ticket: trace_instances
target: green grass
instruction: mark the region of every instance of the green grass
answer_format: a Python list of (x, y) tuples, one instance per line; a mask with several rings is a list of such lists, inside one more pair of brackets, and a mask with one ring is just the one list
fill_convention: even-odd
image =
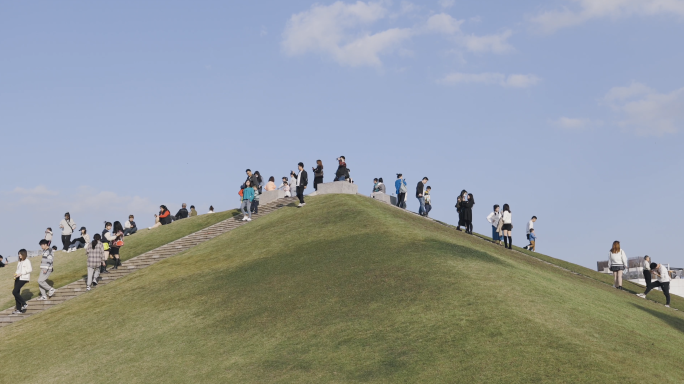
[[(209, 215), (202, 215), (175, 222), (171, 225), (166, 225), (152, 230), (142, 229), (135, 234), (125, 238), (125, 246), (121, 248), (120, 258), (125, 261), (156, 248), (231, 217), (236, 214), (238, 210), (230, 210)], [(85, 250), (82, 249), (72, 253), (60, 252), (55, 252), (54, 271), (48, 280), (56, 288), (64, 286), (86, 276), (86, 259)], [(13, 263), (4, 268), (0, 269), (0, 309), (5, 309), (14, 305), (15, 301), (12, 295), (13, 283), (12, 277), (16, 270), (16, 263)], [(31, 280), (22, 290), (22, 297), (29, 299), (37, 297), (39, 293), (37, 282), (40, 269), (41, 257), (30, 258), (33, 270)], [(96, 233), (100, 233), (102, 229), (98, 231), (91, 231), (91, 238)]]
[(0, 329), (0, 374), (13, 382), (90, 383), (221, 383), (424, 382), (550, 383), (682, 382), (680, 367), (684, 364), (684, 316), (680, 313), (614, 289), (600, 281), (565, 272), (534, 257), (516, 253), (361, 196), (334, 195), (309, 198), (304, 209), (283, 208), (252, 223), (25, 320)]

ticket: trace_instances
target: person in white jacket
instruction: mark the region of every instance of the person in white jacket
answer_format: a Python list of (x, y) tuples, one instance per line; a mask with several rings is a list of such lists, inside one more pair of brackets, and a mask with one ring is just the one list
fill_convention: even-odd
[(652, 263), (649, 265), (651, 272), (659, 279), (647, 287), (644, 293), (636, 295), (646, 299), (646, 295), (654, 288), (659, 287), (663, 290), (662, 291), (666, 298), (666, 307), (670, 308), (670, 292), (669, 294), (671, 278), (667, 269), (663, 264)]
[(17, 264), (17, 268), (14, 277), (15, 281), (14, 284), (14, 288), (12, 292), (16, 303), (16, 310), (11, 314), (22, 314), (26, 312), (28, 306), (25, 300), (20, 295), (22, 286), (29, 282), (32, 269), (31, 263), (27, 258), (28, 253), (25, 249), (21, 249), (18, 253), (19, 260)]
[(501, 236), (498, 231), (498, 226), (502, 216), (500, 212), (500, 207), (498, 204), (493, 206), (493, 211), (487, 216), (487, 220), (492, 226), (492, 240), (500, 245), (501, 245), (502, 241)]
[(627, 269), (628, 263), (626, 255), (623, 250), (621, 250), (619, 241), (614, 241), (612, 247), (610, 251), (610, 255), (608, 261), (608, 266), (610, 271), (613, 272), (614, 278), (614, 287), (618, 289), (622, 290), (622, 278), (623, 270)]
[(71, 243), (71, 237), (73, 232), (76, 228), (76, 223), (71, 220), (70, 213), (68, 212), (64, 214), (64, 218), (60, 223), (60, 227), (62, 230), (62, 237), (61, 235), (63, 246), (63, 251), (67, 251), (69, 246)]

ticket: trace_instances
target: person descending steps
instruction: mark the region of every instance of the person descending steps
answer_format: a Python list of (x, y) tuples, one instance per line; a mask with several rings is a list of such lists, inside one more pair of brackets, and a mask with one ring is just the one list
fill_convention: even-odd
[(21, 296), (21, 289), (25, 284), (29, 282), (32, 269), (31, 263), (27, 258), (28, 253), (24, 248), (18, 251), (18, 260), (16, 271), (14, 275), (14, 288), (12, 292), (15, 299), (15, 311), (11, 314), (21, 314), (26, 313), (28, 305), (25, 300)]
[(42, 250), (41, 271), (38, 281), (39, 288), (41, 296), (36, 300), (47, 300), (48, 297), (52, 297), (56, 290), (48, 284), (47, 280), (53, 271), (53, 265), (54, 257), (53, 250), (51, 249), (47, 240), (43, 239), (39, 243)]

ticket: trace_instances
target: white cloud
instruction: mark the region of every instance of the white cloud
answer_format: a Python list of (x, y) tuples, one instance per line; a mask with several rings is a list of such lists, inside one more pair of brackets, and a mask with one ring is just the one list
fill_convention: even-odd
[(398, 13), (390, 13), (391, 1), (346, 3), (338, 1), (329, 5), (314, 4), (309, 10), (292, 15), (285, 28), (281, 45), (284, 53), (290, 56), (300, 55), (311, 52), (316, 52), (332, 58), (339, 64), (353, 67), (362, 66), (381, 67), (382, 61), (381, 56), (396, 52), (406, 52), (407, 48), (402, 46), (415, 35), (440, 34), (469, 51), (480, 53), (484, 52), (505, 53), (515, 50), (507, 41), (512, 35), (511, 31), (486, 36), (466, 35), (460, 30), (464, 20), (458, 20), (445, 13), (434, 14), (415, 25), (382, 29), (376, 33), (368, 30), (384, 19), (395, 21), (396, 15), (407, 14), (415, 14), (418, 9), (414, 4), (406, 1), (402, 2)]
[(553, 124), (558, 126), (564, 129), (571, 130), (582, 130), (596, 125), (600, 125), (600, 122), (594, 121), (588, 119), (576, 118), (562, 117), (552, 122)]
[(616, 19), (631, 16), (649, 16), (661, 14), (671, 14), (679, 16), (684, 16), (684, 0), (570, 0), (577, 5), (574, 10), (565, 7), (560, 10), (555, 10), (543, 12), (532, 18), (532, 22), (544, 32), (553, 32), (560, 29), (581, 24), (593, 19), (605, 18)]
[(520, 88), (526, 88), (537, 84), (541, 79), (533, 75), (513, 74), (508, 76), (500, 73), (481, 73), (477, 74), (467, 73), (453, 73), (444, 77), (440, 82), (447, 84), (461, 84), (474, 83), (499, 85), (503, 87)]
[(649, 135), (660, 136), (677, 132), (684, 123), (684, 87), (668, 93), (661, 93), (641, 83), (634, 83), (626, 87), (614, 87), (605, 95), (602, 101), (619, 115), (617, 124), (621, 127), (634, 132), (639, 135)]
[(439, 0), (439, 5), (443, 8), (448, 8), (452, 7), (455, 3), (455, 0)]
[(465, 46), (469, 51), (481, 53), (482, 52), (490, 52), (500, 54), (506, 53), (514, 51), (514, 49), (507, 41), (512, 35), (512, 31), (508, 30), (500, 34), (488, 35), (481, 36), (469, 35), (463, 37), (463, 41)]
[(20, 187), (15, 188), (12, 192), (13, 193), (26, 196), (53, 196), (58, 194), (58, 192), (49, 190), (48, 188), (42, 185), (40, 185), (30, 189), (27, 189)]

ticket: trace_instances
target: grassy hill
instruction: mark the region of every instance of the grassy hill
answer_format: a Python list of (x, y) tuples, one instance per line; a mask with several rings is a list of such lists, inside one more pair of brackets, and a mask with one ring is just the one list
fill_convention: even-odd
[[(120, 258), (124, 261), (144, 253), (224, 220), (238, 214), (237, 209), (211, 214), (206, 214), (174, 222), (170, 225), (163, 226), (153, 230), (141, 229), (134, 235), (125, 238), (125, 246), (121, 252)], [(83, 249), (70, 253), (62, 252), (55, 252), (54, 271), (48, 280), (53, 282), (55, 289), (64, 286), (86, 276), (86, 259), (85, 250)], [(0, 309), (5, 309), (15, 305), (15, 301), (11, 293), (14, 282), (12, 278), (16, 270), (16, 261), (0, 269)], [(32, 279), (22, 290), (22, 297), (28, 300), (39, 296), (39, 288), (37, 284), (41, 261), (41, 257), (30, 258), (33, 270)], [(90, 234), (91, 238), (96, 233), (100, 233), (102, 228), (96, 231), (92, 230)], [(35, 243), (35, 248), (38, 249), (38, 238)]]
[(682, 382), (684, 318), (681, 313), (616, 290), (598, 280), (565, 271), (534, 257), (519, 254), (360, 196), (338, 195), (310, 198), (304, 209), (284, 208), (181, 254), (111, 283), (31, 318), (0, 329), (0, 374), (13, 382), (89, 383), (286, 382), (446, 382), (528, 383), (533, 382)]

